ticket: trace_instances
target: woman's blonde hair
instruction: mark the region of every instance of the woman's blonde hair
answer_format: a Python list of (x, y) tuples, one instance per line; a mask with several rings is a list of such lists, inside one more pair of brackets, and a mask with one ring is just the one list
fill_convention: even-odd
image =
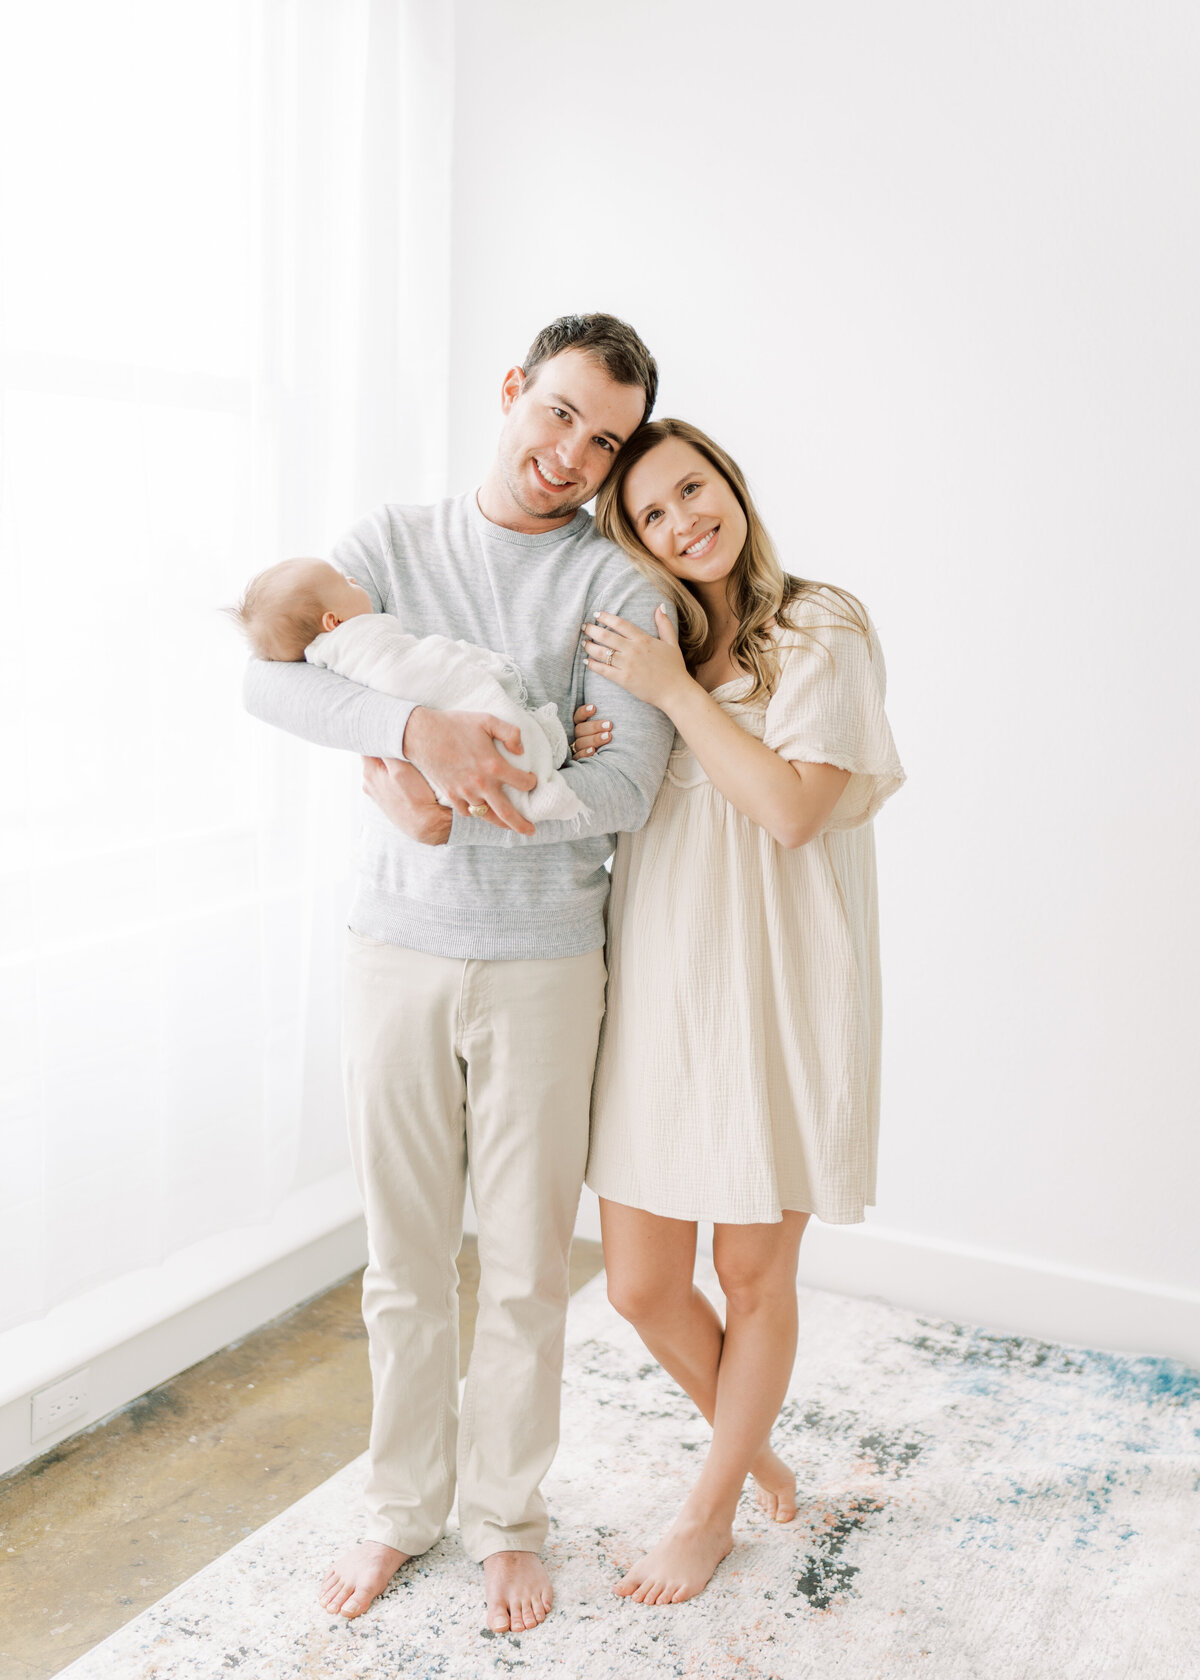
[(716, 635), (704, 607), (690, 585), (672, 575), (643, 545), (624, 505), (622, 490), (632, 468), (662, 442), (675, 437), (695, 448), (727, 482), (745, 515), (748, 535), (728, 580), (728, 596), (738, 621), (730, 649), (731, 662), (750, 675), (753, 685), (744, 700), (751, 703), (769, 697), (778, 676), (778, 653), (769, 628), (773, 624), (808, 636), (808, 628), (793, 623), (789, 608), (823, 588), (844, 608), (844, 615), (831, 604), (830, 619), (868, 636), (867, 613), (854, 596), (837, 587), (791, 576), (783, 570), (770, 537), (754, 505), (744, 474), (730, 455), (700, 429), (683, 420), (668, 418), (643, 424), (622, 447), (597, 499), (596, 526), (603, 535), (619, 545), (641, 572), (675, 603), (678, 610), (680, 645), (690, 671), (705, 663), (715, 652)]

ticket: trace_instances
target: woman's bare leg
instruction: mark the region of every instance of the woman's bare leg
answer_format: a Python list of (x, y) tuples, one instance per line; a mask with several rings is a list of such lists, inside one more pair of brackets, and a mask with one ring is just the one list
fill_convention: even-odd
[[(714, 1343), (715, 1313), (691, 1283), (696, 1228), (687, 1221), (667, 1221), (602, 1202), (610, 1294), (619, 1310), (632, 1319), (649, 1348), (704, 1409), (709, 1361), (716, 1346), (716, 1383), (712, 1409), (713, 1441), (699, 1480), (667, 1535), (636, 1564), (615, 1591), (645, 1603), (680, 1602), (702, 1591), (716, 1566), (732, 1547), (732, 1521), (746, 1474), (761, 1454), (786, 1392), (797, 1346), (795, 1280), (799, 1244), (809, 1215), (785, 1212), (779, 1225), (716, 1226), (713, 1253), (729, 1311), (723, 1339)], [(655, 1289), (671, 1304), (661, 1311), (651, 1298)]]
[[(693, 1282), (697, 1223), (660, 1217), (601, 1198), (600, 1205), (609, 1297), (616, 1309), (633, 1323), (653, 1356), (689, 1396), (710, 1425), (714, 1422), (724, 1329), (715, 1308)], [(788, 1523), (795, 1515), (795, 1476), (769, 1445), (769, 1431), (749, 1468), (755, 1479), (757, 1504), (774, 1520)]]

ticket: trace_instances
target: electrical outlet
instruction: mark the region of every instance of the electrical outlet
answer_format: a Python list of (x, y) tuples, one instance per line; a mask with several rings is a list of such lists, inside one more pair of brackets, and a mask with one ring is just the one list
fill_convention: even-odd
[(32, 1398), (31, 1442), (35, 1443), (44, 1438), (61, 1430), (69, 1424), (85, 1416), (89, 1408), (89, 1369), (84, 1369), (34, 1394)]

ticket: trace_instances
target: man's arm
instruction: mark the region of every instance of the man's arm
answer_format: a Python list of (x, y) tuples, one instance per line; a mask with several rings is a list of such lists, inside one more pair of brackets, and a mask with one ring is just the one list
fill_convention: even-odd
[(565, 763), (559, 771), (589, 813), (580, 819), (539, 822), (531, 835), (519, 834), (486, 821), (454, 813), (448, 845), (513, 845), (552, 844), (608, 833), (637, 831), (648, 818), (664, 774), (674, 734), (674, 726), (664, 718), (665, 728), (642, 727), (639, 743), (633, 751), (619, 751), (617, 743), (628, 728), (621, 724), (614, 730), (615, 740), (600, 756), (582, 763)]
[[(584, 670), (582, 701), (597, 704), (597, 716), (611, 720), (614, 726), (612, 743), (592, 759), (566, 762), (559, 771), (590, 815), (586, 819), (539, 822), (533, 835), (520, 835), (504, 830), (487, 821), (455, 814), (448, 839), (448, 845), (515, 845), (550, 844), (608, 833), (636, 831), (646, 822), (664, 775), (675, 733), (673, 724), (663, 713)], [(606, 598), (623, 601), (621, 606), (606, 607), (653, 633), (657, 596), (633, 573), (625, 591), (609, 590)]]
[[(500, 739), (515, 753), (520, 752), (520, 730), (502, 720), (483, 713), (440, 712), (375, 691), (329, 670), (304, 663), (265, 662), (251, 659), (243, 682), (244, 707), (255, 717), (316, 744), (354, 751), (368, 761), (406, 761), (405, 745), (423, 744), (429, 732), (447, 737), (454, 751), (447, 760), (472, 794), (461, 800), (447, 788), (458, 809), (477, 798), (492, 805), (495, 821), (531, 835), (534, 829), (509, 802), (503, 788), (514, 786), (526, 791), (537, 783), (535, 773), (518, 770), (495, 750), (495, 739)], [(409, 829), (411, 836), (432, 844), (426, 823), (421, 833)], [(392, 821), (405, 828), (406, 817), (389, 811)]]
[[(466, 818), (468, 804), (488, 804), (497, 822), (531, 834), (533, 828), (510, 803), (505, 785), (526, 791), (536, 784), (536, 775), (515, 770), (495, 749), (498, 738), (514, 753), (520, 752), (519, 730), (487, 714), (429, 710), (418, 702), (378, 692), (334, 671), (302, 663), (251, 661), (243, 682), (244, 707), (254, 716), (313, 743), (356, 752), (365, 759), (415, 762), (445, 793), (452, 806)], [(383, 507), (359, 522), (332, 550), (331, 563), (365, 589), (377, 614), (393, 608), (391, 578), (396, 569), (389, 512)]]
[(256, 718), (316, 744), (355, 752), (363, 756), (402, 759), (405, 730), (413, 704), (372, 690), (328, 670), (302, 662), (288, 663), (251, 659), (242, 682), (245, 709)]
[[(405, 729), (413, 704), (369, 689), (335, 673), (300, 662), (290, 663), (251, 659), (243, 680), (243, 704), (251, 716), (314, 743), (371, 756), (403, 758)], [(331, 564), (366, 590), (376, 611), (387, 610), (389, 589), (387, 571), (391, 548), (386, 509), (380, 509), (360, 521), (331, 551)]]

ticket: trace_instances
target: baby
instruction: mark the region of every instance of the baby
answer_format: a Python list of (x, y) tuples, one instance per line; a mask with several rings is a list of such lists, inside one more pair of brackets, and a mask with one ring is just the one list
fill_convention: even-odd
[[(488, 712), (521, 728), (523, 751), (516, 756), (496, 741), (497, 751), (517, 768), (536, 772), (539, 783), (529, 792), (507, 789), (512, 804), (531, 821), (580, 819), (588, 814), (558, 770), (570, 749), (554, 703), (530, 710), (523, 677), (512, 661), (482, 647), (438, 635), (419, 637), (406, 633), (394, 615), (376, 612), (367, 591), (326, 562), (299, 558), (279, 563), (254, 578), (231, 615), (244, 631), (256, 655), (264, 660), (308, 661), (371, 688), (417, 704), (438, 708)], [(441, 804), (449, 803), (441, 789), (432, 789)]]

